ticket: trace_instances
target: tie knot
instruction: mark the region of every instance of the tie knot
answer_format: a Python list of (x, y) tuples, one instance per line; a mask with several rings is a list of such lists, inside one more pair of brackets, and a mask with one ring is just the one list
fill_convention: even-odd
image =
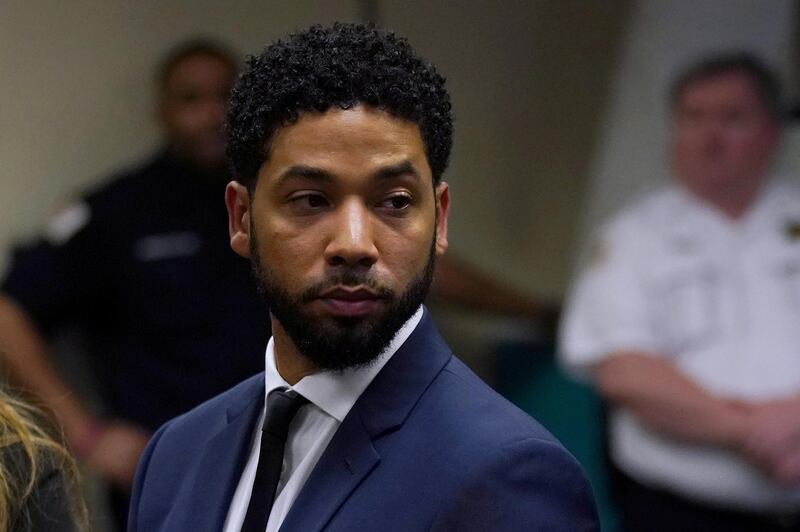
[(280, 439), (282, 441), (286, 440), (290, 423), (299, 409), (309, 401), (295, 391), (283, 388), (274, 390), (269, 393), (267, 400), (266, 414), (262, 431)]

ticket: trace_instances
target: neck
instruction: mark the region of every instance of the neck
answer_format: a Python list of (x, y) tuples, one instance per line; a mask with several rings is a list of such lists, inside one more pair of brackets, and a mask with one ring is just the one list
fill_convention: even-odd
[(314, 373), (318, 370), (308, 358), (301, 354), (278, 320), (272, 317), (271, 321), (272, 325), (274, 350), (276, 368), (281, 377), (290, 385), (294, 385), (306, 376)]
[(710, 203), (721, 211), (729, 218), (733, 220), (741, 219), (747, 212), (752, 204), (755, 198), (728, 198), (718, 199), (715, 201), (710, 201)]
[(201, 161), (192, 156), (190, 151), (183, 149), (173, 143), (168, 148), (169, 153), (176, 162), (185, 169), (201, 179), (202, 181), (207, 183), (224, 185), (230, 180), (229, 173), (224, 160), (214, 162), (208, 161)]
[(722, 212), (724, 215), (733, 220), (739, 220), (747, 213), (756, 200), (760, 192), (764, 180), (760, 179), (744, 183), (739, 186), (729, 185), (723, 188), (719, 188), (702, 190), (691, 190), (692, 194)]

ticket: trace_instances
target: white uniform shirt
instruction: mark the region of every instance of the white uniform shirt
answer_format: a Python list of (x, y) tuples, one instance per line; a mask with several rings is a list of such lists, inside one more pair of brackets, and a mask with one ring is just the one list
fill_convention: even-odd
[[(373, 363), (366, 367), (338, 372), (320, 372), (305, 377), (290, 387), (276, 370), (273, 339), (269, 341), (266, 353), (266, 394), (277, 388), (290, 388), (309, 400), (310, 404), (302, 406), (291, 423), (284, 453), (284, 463), (274, 502), (265, 532), (275, 532), (279, 529), (297, 496), (343, 420), (365, 389), (419, 324), (423, 313), (421, 306), (412, 317), (400, 328), (392, 341)], [(264, 409), (254, 431), (248, 459), (231, 502), (223, 532), (240, 532), (249, 503), (256, 472), (260, 446)]]
[[(561, 332), (561, 355), (567, 368), (581, 375), (593, 363), (615, 351), (636, 350), (668, 357), (679, 369), (710, 392), (733, 398), (762, 400), (800, 394), (800, 190), (784, 182), (771, 182), (743, 218), (735, 222), (675, 185), (666, 188), (625, 210), (603, 230), (594, 250), (570, 295)], [(650, 430), (625, 410), (616, 410), (610, 420), (612, 457), (622, 470), (644, 484), (669, 488), (692, 498), (718, 504), (743, 506), (751, 509), (777, 510), (800, 505), (800, 490), (780, 487), (734, 452), (677, 441)]]

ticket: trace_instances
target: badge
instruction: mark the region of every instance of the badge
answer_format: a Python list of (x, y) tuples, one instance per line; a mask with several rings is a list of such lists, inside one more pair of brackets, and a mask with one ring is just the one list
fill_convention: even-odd
[(199, 235), (192, 231), (182, 231), (180, 232), (164, 233), (151, 235), (140, 238), (135, 244), (135, 256), (142, 262), (149, 262), (181, 257), (187, 257), (195, 255), (202, 246), (202, 240)]

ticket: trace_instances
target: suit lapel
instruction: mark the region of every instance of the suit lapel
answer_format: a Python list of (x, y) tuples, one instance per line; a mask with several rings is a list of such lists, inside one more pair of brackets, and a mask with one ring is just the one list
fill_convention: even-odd
[(236, 402), (229, 407), (215, 434), (208, 442), (197, 469), (197, 476), (189, 499), (191, 509), (184, 517), (184, 521), (178, 530), (190, 530), (194, 532), (219, 532), (222, 528), (235, 490), (247, 459), (254, 427), (264, 406), (264, 396), (263, 373), (255, 384), (242, 394)]
[(379, 462), (380, 457), (373, 445), (369, 435), (357, 421), (350, 423), (343, 422), (293, 504), (280, 529), (282, 531), (317, 531), (322, 529), (330, 518), (348, 497), (355, 487), (366, 477)]
[(379, 465), (380, 455), (373, 442), (386, 432), (402, 424), (426, 388), (449, 360), (452, 354), (436, 330), (426, 310), (417, 328), (373, 380), (345, 418), (294, 502), (281, 527), (281, 532), (308, 532), (322, 530), (361, 482)]

